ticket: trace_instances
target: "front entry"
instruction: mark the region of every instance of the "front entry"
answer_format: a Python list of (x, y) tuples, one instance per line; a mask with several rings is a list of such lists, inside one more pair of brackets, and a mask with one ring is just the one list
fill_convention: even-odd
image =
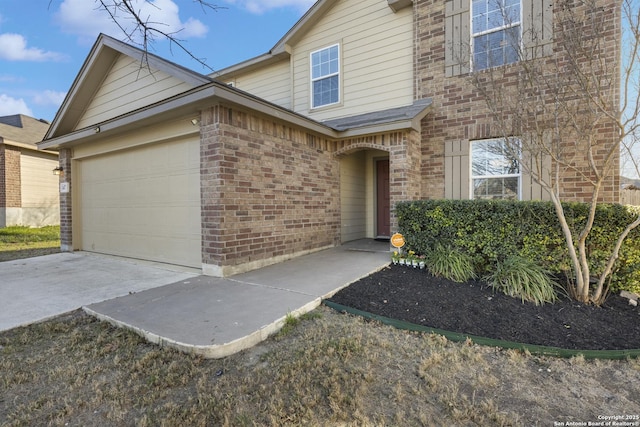
[(376, 161), (376, 237), (383, 237), (387, 238), (390, 237), (390, 209), (389, 170), (389, 160), (387, 159)]

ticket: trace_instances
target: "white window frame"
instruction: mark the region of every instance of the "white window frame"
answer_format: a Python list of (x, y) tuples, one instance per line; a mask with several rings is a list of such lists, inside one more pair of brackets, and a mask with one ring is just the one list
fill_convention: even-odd
[[(476, 38), (489, 34), (507, 30), (515, 27), (519, 27), (519, 35), (520, 45), (518, 49), (522, 48), (522, 39), (523, 32), (522, 28), (523, 22), (523, 1), (520, 0), (520, 14), (517, 22), (506, 23), (501, 26), (495, 27), (478, 32), (474, 32), (474, 10), (473, 6), (474, 0), (470, 0), (470, 32), (471, 38), (470, 45), (471, 47), (470, 52), (471, 70), (482, 70), (505, 65), (517, 62), (518, 59), (512, 62), (506, 62), (499, 64), (487, 64), (487, 66), (483, 68), (477, 68), (475, 58), (475, 44)], [(489, 2), (494, 1), (505, 1), (503, 0), (488, 0)]]
[[(310, 81), (310, 109), (316, 109), (338, 104), (341, 102), (341, 59), (340, 44), (337, 43), (314, 51), (312, 51), (309, 56), (309, 61), (310, 67), (309, 71)], [(313, 73), (313, 68), (314, 64), (313, 60), (314, 54), (333, 48), (337, 48), (337, 56), (338, 64), (336, 72), (330, 73), (314, 78)], [(314, 89), (314, 83), (332, 77), (337, 77), (338, 85), (338, 97), (337, 101), (324, 104), (316, 105)]]
[[(484, 179), (491, 179), (518, 178), (517, 190), (517, 200), (522, 200), (522, 176), (523, 176), (521, 163), (522, 155), (520, 150), (518, 161), (518, 173), (514, 173), (481, 175), (474, 175), (474, 155), (473, 157), (474, 149), (474, 144), (484, 144), (495, 141), (502, 141), (503, 145), (507, 143), (505, 138), (493, 138), (489, 139), (470, 141), (469, 154), (469, 170), (470, 183), (469, 187), (470, 199), (479, 199), (475, 197), (475, 180)], [(510, 144), (516, 144), (520, 146), (520, 138), (512, 137)]]

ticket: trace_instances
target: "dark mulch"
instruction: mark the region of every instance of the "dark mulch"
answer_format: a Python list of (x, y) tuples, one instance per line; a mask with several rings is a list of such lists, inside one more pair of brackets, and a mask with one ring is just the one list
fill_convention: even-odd
[(582, 350), (609, 350), (640, 349), (640, 308), (629, 305), (628, 300), (617, 295), (610, 295), (605, 304), (600, 307), (582, 304), (564, 297), (559, 302), (538, 306), (495, 292), (483, 282), (475, 281), (461, 284), (432, 276), (424, 270), (392, 265), (354, 283), (334, 295), (330, 300), (339, 304), (382, 316), (438, 329), (515, 342)]

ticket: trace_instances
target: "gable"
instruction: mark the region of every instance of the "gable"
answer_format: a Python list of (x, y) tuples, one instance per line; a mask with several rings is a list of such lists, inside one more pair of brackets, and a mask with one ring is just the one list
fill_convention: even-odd
[[(413, 8), (407, 8), (394, 12), (386, 1), (374, 0), (340, 0), (316, 22), (292, 49), (294, 110), (318, 120), (323, 120), (366, 113), (412, 104), (414, 94), (413, 77)], [(341, 95), (340, 104), (328, 108), (312, 109), (310, 95), (310, 53), (338, 43), (340, 49)]]
[(101, 34), (98, 38), (72, 85), (49, 130), (45, 136), (45, 140), (56, 138), (125, 114), (210, 82), (210, 78), (190, 70), (159, 57), (105, 35)]
[[(414, 80), (413, 76), (414, 56), (413, 8), (410, 1), (364, 0), (325, 0), (319, 2), (298, 22), (268, 54), (220, 71), (215, 76), (237, 88), (317, 120), (326, 120), (363, 114), (410, 105), (414, 99)], [(327, 107), (311, 109), (310, 53), (337, 44), (340, 51), (340, 103)]]
[(152, 67), (124, 54), (120, 54), (106, 75), (104, 80), (87, 106), (82, 116), (77, 123), (76, 129), (84, 128), (138, 109), (194, 88), (191, 84)]

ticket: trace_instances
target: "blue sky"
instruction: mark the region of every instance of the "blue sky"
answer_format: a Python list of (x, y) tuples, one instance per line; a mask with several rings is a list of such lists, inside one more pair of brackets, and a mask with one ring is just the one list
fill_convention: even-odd
[[(98, 3), (93, 0), (0, 0), (0, 115), (23, 114), (52, 121), (68, 90), (100, 32), (124, 41), (121, 30), (114, 26), (105, 12), (96, 10)], [(181, 30), (178, 36), (189, 50), (215, 70), (249, 59), (269, 51), (313, 4), (315, 0), (207, 0), (220, 8), (216, 11), (204, 9), (193, 0), (149, 0), (156, 6), (151, 8), (142, 0), (135, 0), (154, 21), (165, 23), (164, 29)], [(171, 50), (168, 41), (156, 41), (151, 52), (203, 74), (211, 72), (174, 46)]]

